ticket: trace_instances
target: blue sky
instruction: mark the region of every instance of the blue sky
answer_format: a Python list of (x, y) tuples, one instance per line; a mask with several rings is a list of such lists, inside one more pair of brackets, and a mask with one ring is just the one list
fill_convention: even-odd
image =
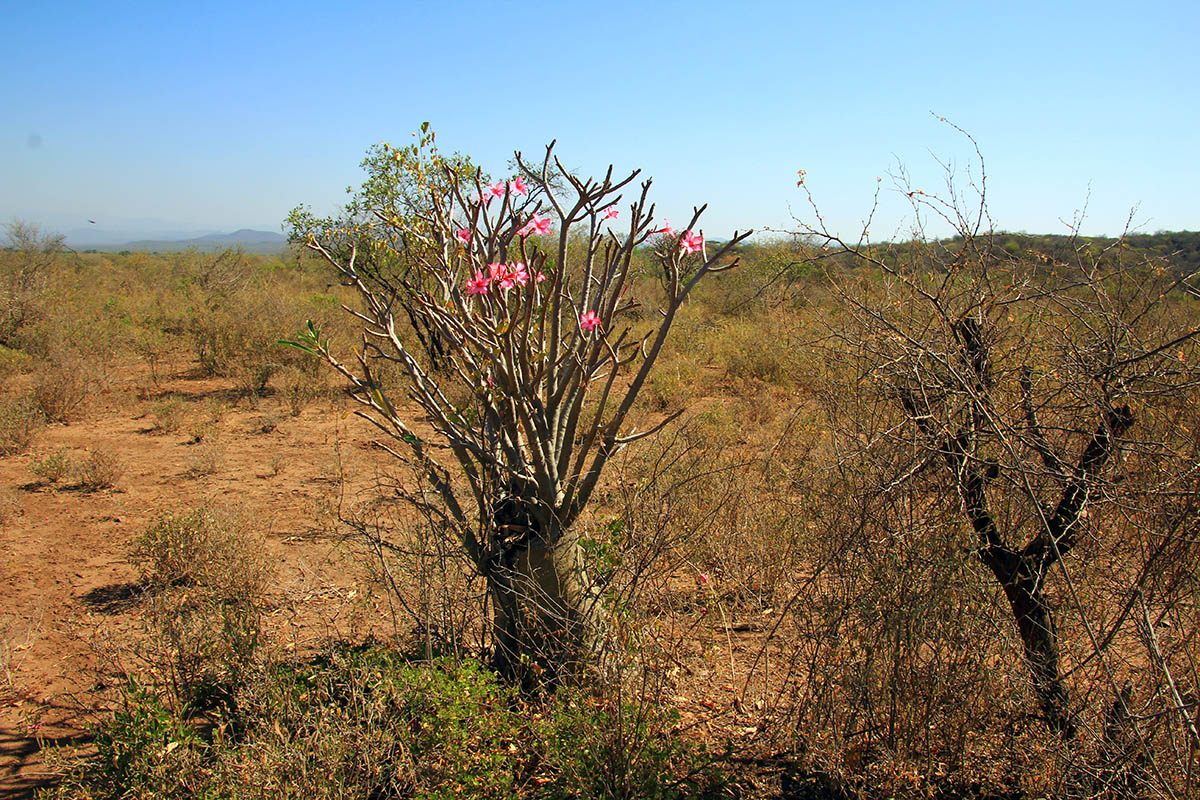
[(879, 176), (882, 204), (871, 235), (882, 239), (907, 229), (906, 207), (888, 175), (904, 164), (918, 189), (943, 189), (939, 158), (966, 174), (970, 145), (933, 115), (943, 115), (974, 135), (987, 161), (991, 214), (1000, 229), (1058, 233), (1087, 202), (1086, 233), (1118, 233), (1135, 206), (1134, 226), (1145, 231), (1200, 228), (1200, 55), (1200, 6), (1192, 2), (1010, 2), (1002, 3), (608, 2), (177, 3), (9, 2), (5, 7), (5, 44), (0, 59), (0, 220), (23, 218), (63, 232), (97, 220), (97, 231), (160, 225), (208, 230), (277, 229), (287, 210), (301, 202), (327, 213), (343, 200), (367, 146), (382, 140), (405, 144), (423, 119), (432, 122), (442, 149), (462, 151), (496, 174), (516, 149), (535, 154), (553, 137), (566, 164), (585, 172), (640, 167), (653, 178), (660, 215), (674, 222), (705, 201), (707, 235), (726, 236), (736, 227), (795, 229), (791, 213), (812, 220), (795, 180), (800, 168), (831, 227), (851, 236), (870, 207)]

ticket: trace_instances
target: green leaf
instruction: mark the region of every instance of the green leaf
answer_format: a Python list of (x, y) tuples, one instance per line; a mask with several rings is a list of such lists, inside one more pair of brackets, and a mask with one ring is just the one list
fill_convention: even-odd
[(293, 347), (311, 355), (322, 357), (326, 348), (326, 344), (321, 338), (320, 329), (309, 319), (306, 324), (306, 329), (297, 332), (295, 340), (277, 340), (278, 345)]

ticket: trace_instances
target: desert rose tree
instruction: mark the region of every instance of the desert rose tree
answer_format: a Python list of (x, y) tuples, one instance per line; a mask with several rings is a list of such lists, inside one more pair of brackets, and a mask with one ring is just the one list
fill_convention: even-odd
[[(662, 348), (682, 303), (698, 282), (737, 263), (726, 255), (751, 232), (737, 233), (709, 256), (698, 227), (702, 206), (678, 236), (655, 227), (648, 179), (625, 205), (621, 194), (640, 172), (614, 181), (611, 166), (602, 180), (576, 178), (554, 156), (552, 143), (540, 164), (529, 165), (517, 154), (518, 176), (491, 184), (450, 174), (448, 190), (430, 190), (427, 216), (390, 237), (416, 255), (421, 280), (393, 286), (365, 280), (357, 265), (358, 246), (341, 259), (314, 236), (306, 245), (327, 259), (361, 295), (362, 346), (351, 363), (340, 359), (312, 325), (292, 343), (320, 356), (349, 381), (361, 410), (390, 440), (383, 443), (398, 458), (413, 464), (432, 491), (409, 494), (407, 500), (450, 527), (489, 588), (496, 667), (516, 681), (558, 681), (578, 674), (600, 654), (605, 613), (575, 526), (611, 457), (627, 444), (660, 430), (673, 416), (643, 431), (628, 430), (627, 417)], [(635, 251), (653, 236), (664, 277), (662, 297), (639, 324), (629, 313), (640, 307), (631, 272)], [(445, 364), (431, 364), (423, 348), (412, 345), (392, 314), (403, 292), (403, 305), (448, 346)], [(395, 364), (406, 380), (407, 398), (389, 397), (376, 377), (380, 364)], [(378, 225), (397, 225), (385, 214), (378, 215)]]

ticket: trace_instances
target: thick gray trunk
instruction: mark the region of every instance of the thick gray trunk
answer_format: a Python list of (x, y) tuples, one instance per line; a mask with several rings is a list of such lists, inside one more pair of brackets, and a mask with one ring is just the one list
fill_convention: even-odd
[(574, 680), (599, 657), (603, 610), (601, 594), (588, 576), (583, 552), (577, 535), (564, 531), (549, 541), (534, 535), (512, 548), (502, 565), (493, 566), (488, 581), (495, 609), (493, 624), (495, 647), (494, 659), (497, 669), (512, 680), (526, 686), (538, 684), (551, 686)]

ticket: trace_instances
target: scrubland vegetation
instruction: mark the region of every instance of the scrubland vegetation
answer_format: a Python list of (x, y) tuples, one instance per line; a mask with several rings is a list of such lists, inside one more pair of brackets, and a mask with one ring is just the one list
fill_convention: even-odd
[[(661, 231), (635, 182), (575, 183), (548, 163), (518, 166), (530, 193), (518, 196), (510, 180), (489, 207), (467, 161), (439, 157), (430, 137), (412, 148), (369, 153), (369, 181), (341, 220), (292, 216), (297, 248), (287, 256), (74, 254), (53, 237), (18, 225), (2, 258), (0, 454), (27, 459), (35, 485), (103, 491), (121, 483), (121, 453), (41, 449), (43, 427), (86, 419), (117, 365), (138, 365), (138, 402), (158, 432), (185, 433), (196, 442), (195, 474), (220, 469), (203, 408), (156, 390), (169, 363), (224, 379), (231, 403), (263, 408), (266, 426), (316, 407), (330, 416), (361, 408), (379, 422), (376, 491), (347, 498), (330, 534), (358, 555), (387, 599), (386, 636), (332, 641), (312, 652), (283, 651), (263, 614), (271, 579), (253, 509), (161, 509), (127, 552), (141, 573), (140, 626), (89, 753), (61, 757), (48, 797), (1194, 797), (1200, 789), (1200, 515), (1199, 297), (1185, 260), (1133, 240), (1035, 239), (995, 234), (967, 210), (914, 196), (917, 212), (946, 214), (959, 237), (879, 246), (843, 241), (817, 228), (772, 241), (680, 246), (689, 230)], [(504, 295), (486, 266), (520, 261), (527, 276)], [(555, 438), (534, 419), (556, 402), (571, 421)], [(612, 239), (593, 226), (623, 190)], [(412, 196), (381, 192), (422, 174)], [(553, 218), (553, 235), (520, 231), (541, 218)]]

